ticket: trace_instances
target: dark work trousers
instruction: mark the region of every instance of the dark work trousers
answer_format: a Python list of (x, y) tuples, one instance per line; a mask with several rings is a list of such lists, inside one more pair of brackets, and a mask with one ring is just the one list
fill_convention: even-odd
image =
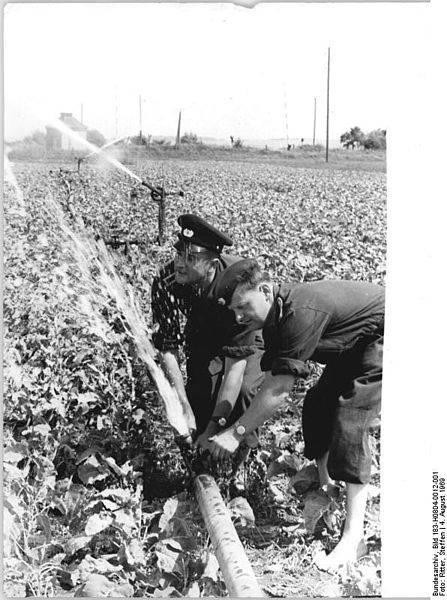
[(303, 409), (303, 435), (305, 443), (305, 456), (310, 459), (319, 458), (328, 450), (328, 473), (333, 479), (352, 483), (368, 483), (371, 476), (371, 455), (369, 441), (369, 434), (379, 423), (381, 395), (383, 347), (383, 335), (377, 334), (361, 340), (351, 349), (342, 353), (338, 359), (326, 366), (317, 384), (306, 393)]
[[(187, 361), (187, 376), (186, 391), (188, 399), (196, 419), (197, 431), (198, 436), (205, 430), (213, 413), (224, 373), (224, 358), (219, 365), (219, 361), (209, 359), (194, 353)], [(265, 374), (261, 371), (260, 362), (263, 350), (257, 348), (254, 354), (248, 356), (240, 392), (234, 408), (228, 421), (228, 425), (233, 424), (243, 413), (247, 409), (264, 379)]]

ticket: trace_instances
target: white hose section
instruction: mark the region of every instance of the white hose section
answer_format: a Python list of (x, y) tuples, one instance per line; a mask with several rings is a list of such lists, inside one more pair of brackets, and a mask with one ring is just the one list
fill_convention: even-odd
[(196, 477), (194, 481), (195, 494), (207, 529), (230, 597), (239, 598), (247, 597), (254, 598), (265, 597), (256, 580), (255, 575), (246, 555), (245, 551), (232, 522), (230, 514), (223, 500), (217, 485), (213, 477), (207, 474), (203, 474)]

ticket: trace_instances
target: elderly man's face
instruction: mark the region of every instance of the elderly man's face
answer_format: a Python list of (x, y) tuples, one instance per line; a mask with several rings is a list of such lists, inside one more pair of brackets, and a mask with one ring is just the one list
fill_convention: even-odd
[(180, 284), (200, 285), (205, 282), (212, 262), (207, 253), (196, 253), (177, 250), (174, 258), (175, 276), (176, 282)]
[(271, 307), (273, 298), (270, 287), (266, 284), (260, 284), (254, 289), (248, 289), (244, 286), (238, 286), (233, 294), (230, 308), (235, 313), (236, 321), (240, 324), (246, 325), (248, 329), (253, 330), (261, 329), (264, 324)]

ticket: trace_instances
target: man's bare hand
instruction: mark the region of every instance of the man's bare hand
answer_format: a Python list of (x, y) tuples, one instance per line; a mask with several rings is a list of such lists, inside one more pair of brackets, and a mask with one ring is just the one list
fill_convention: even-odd
[(224, 460), (229, 458), (235, 453), (239, 446), (241, 441), (237, 436), (233, 427), (231, 427), (214, 436), (209, 439), (210, 446), (209, 447), (211, 455), (217, 460)]
[(218, 425), (214, 421), (210, 421), (207, 426), (204, 432), (198, 436), (194, 443), (194, 446), (199, 448), (203, 450), (207, 450), (210, 451), (211, 449), (210, 445), (209, 438), (215, 435), (220, 429)]

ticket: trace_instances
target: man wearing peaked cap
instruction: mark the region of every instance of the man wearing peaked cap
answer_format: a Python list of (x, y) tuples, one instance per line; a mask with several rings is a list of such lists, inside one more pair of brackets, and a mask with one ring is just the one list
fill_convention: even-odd
[(230, 306), (233, 294), (240, 282), (240, 278), (251, 268), (255, 268), (259, 265), (255, 259), (243, 259), (231, 266), (231, 268), (225, 270), (218, 278), (215, 289), (215, 293), (219, 304), (223, 305)]
[(224, 246), (232, 246), (233, 242), (231, 238), (211, 225), (198, 215), (190, 214), (179, 215), (178, 222), (181, 229), (178, 234), (179, 240), (175, 245), (176, 248), (181, 247), (188, 247), (193, 251), (200, 253), (209, 250), (221, 253)]
[[(191, 407), (190, 422), (191, 436), (197, 435), (196, 443), (205, 450), (209, 447), (208, 438), (228, 424), (235, 422), (250, 403), (263, 379), (260, 363), (263, 344), (261, 335), (237, 324), (232, 313), (216, 302), (214, 290), (217, 277), (241, 258), (223, 253), (224, 248), (233, 245), (231, 238), (197, 215), (185, 214), (178, 217), (180, 229), (174, 246), (176, 254), (173, 260), (163, 267), (153, 281), (151, 292), (153, 319), (155, 325), (154, 344), (159, 351), (169, 377), (183, 404)], [(179, 351), (183, 348), (185, 352), (187, 377), (185, 384), (179, 365)]]
[(340, 542), (328, 556), (324, 554), (315, 561), (322, 570), (334, 570), (366, 553), (363, 526), (372, 460), (368, 435), (379, 423), (381, 395), (385, 289), (381, 286), (361, 281), (319, 281), (276, 285), (254, 260), (243, 260), (231, 266), (219, 276), (215, 289), (216, 297), (234, 312), (237, 322), (249, 330), (262, 328), (265, 348), (260, 367), (267, 373), (264, 382), (247, 410), (235, 424), (211, 438), (211, 453), (220, 460), (235, 452), (244, 437), (271, 417), (291, 391), (296, 378), (308, 376), (309, 370), (306, 361), (313, 360), (326, 366), (316, 385), (308, 391), (304, 401), (302, 419), (305, 457), (316, 460), (321, 485), (333, 484), (335, 480), (346, 482), (346, 520)]

